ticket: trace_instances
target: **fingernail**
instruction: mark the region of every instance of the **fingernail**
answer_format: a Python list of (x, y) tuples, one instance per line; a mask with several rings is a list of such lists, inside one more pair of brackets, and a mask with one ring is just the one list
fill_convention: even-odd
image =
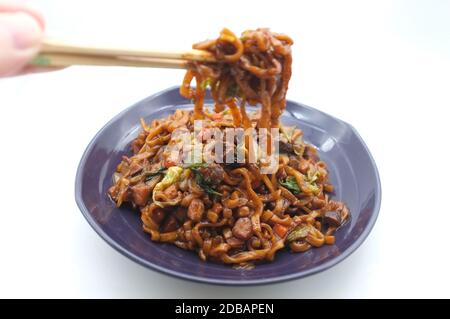
[(7, 13), (0, 13), (0, 30), (3, 30), (10, 35), (13, 47), (18, 50), (25, 50), (34, 48), (39, 46), (43, 35), (43, 31), (41, 26), (39, 22), (33, 17), (27, 13), (19, 12), (9, 12)]

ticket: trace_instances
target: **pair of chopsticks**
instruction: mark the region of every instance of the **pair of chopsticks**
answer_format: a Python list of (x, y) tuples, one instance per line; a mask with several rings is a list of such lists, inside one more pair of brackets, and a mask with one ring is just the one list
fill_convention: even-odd
[(192, 49), (184, 52), (168, 51), (154, 51), (142, 49), (117, 48), (109, 47), (101, 47), (82, 45), (67, 43), (52, 39), (45, 39), (42, 44), (40, 52), (31, 63), (33, 65), (49, 67), (62, 67), (74, 65), (122, 66), (145, 67), (168, 68), (185, 69), (190, 61), (201, 61), (214, 62), (215, 58), (212, 54), (206, 51)]

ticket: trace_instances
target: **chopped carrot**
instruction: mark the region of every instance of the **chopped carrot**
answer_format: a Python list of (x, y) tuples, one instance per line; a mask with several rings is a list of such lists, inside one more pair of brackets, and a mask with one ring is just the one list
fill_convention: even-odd
[(335, 237), (333, 236), (325, 236), (325, 243), (329, 245), (333, 245), (335, 242)]
[(169, 158), (167, 159), (165, 159), (164, 162), (164, 166), (167, 168), (174, 166), (176, 166), (176, 164), (174, 160)]
[(280, 224), (275, 224), (274, 228), (273, 229), (277, 235), (281, 238), (283, 238), (286, 234), (288, 230), (288, 228)]

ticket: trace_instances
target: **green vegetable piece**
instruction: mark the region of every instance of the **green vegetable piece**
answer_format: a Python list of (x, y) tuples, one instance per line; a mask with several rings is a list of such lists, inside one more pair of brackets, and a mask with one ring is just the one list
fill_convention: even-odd
[(290, 191), (295, 194), (299, 194), (300, 192), (300, 188), (296, 180), (293, 176), (290, 176), (286, 178), (285, 181), (281, 180), (279, 180), (279, 183)]
[(144, 176), (145, 174), (145, 180), (146, 182), (151, 180), (155, 176), (164, 174), (166, 172), (166, 168), (162, 167), (157, 170), (152, 172), (148, 172), (148, 171), (143, 173)]
[(203, 175), (196, 173), (195, 175), (197, 184), (204, 190), (207, 194), (212, 195), (222, 196), (222, 194), (214, 190), (208, 182), (208, 181), (204, 179)]
[(320, 188), (314, 183), (310, 183), (306, 182), (305, 185), (305, 187), (313, 193), (316, 194), (320, 192)]
[(282, 135), (286, 138), (288, 143), (292, 143), (292, 136), (295, 130), (295, 126), (287, 126), (281, 125), (280, 127), (280, 131)]
[(195, 174), (195, 178), (197, 183), (207, 194), (211, 195), (222, 196), (222, 194), (218, 192), (210, 185), (211, 181), (205, 179), (201, 173), (200, 175), (199, 169), (202, 168), (208, 167), (208, 163), (192, 163), (194, 164), (189, 164), (184, 166), (185, 169), (189, 169)]
[(309, 169), (306, 176), (305, 184), (304, 186), (309, 190), (315, 194), (319, 193), (320, 191), (320, 189), (316, 183), (320, 175), (320, 173), (319, 171), (314, 169)]
[(301, 239), (305, 238), (308, 236), (310, 228), (308, 225), (299, 225), (290, 232), (286, 239), (287, 242), (292, 242)]
[(185, 169), (189, 169), (193, 171), (197, 171), (201, 168), (204, 168), (208, 166), (208, 164), (206, 163), (194, 163), (190, 164), (186, 164), (183, 168)]
[(294, 152), (297, 156), (302, 157), (304, 153), (305, 148), (304, 144), (294, 144), (293, 147)]
[(211, 79), (206, 79), (202, 81), (200, 85), (201, 89), (205, 90), (207, 87), (211, 87)]
[(172, 206), (176, 205), (176, 203), (168, 202), (163, 202), (156, 200), (155, 195), (158, 191), (162, 191), (179, 180), (183, 169), (182, 167), (172, 166), (167, 170), (166, 174), (162, 180), (162, 181), (157, 184), (156, 185), (153, 190), (153, 202), (160, 207), (164, 208), (166, 206)]

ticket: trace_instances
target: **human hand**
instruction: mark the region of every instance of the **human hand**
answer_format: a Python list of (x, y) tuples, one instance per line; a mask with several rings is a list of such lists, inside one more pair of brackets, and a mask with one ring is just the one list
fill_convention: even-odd
[(35, 68), (28, 65), (34, 56), (38, 53), (41, 42), (43, 38), (44, 25), (44, 21), (41, 15), (36, 11), (30, 8), (25, 5), (9, 1), (4, 1), (0, 0), (0, 77), (22, 74), (32, 72)]

